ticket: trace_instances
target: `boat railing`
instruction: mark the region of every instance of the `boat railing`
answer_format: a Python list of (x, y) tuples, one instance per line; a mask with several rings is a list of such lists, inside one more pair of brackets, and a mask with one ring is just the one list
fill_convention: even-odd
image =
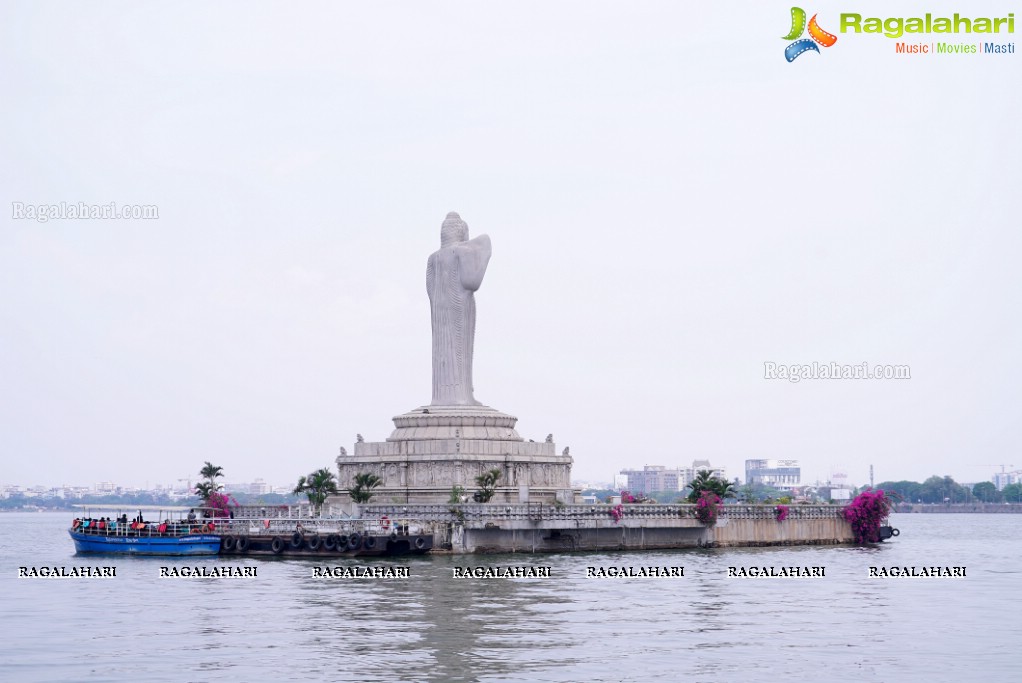
[(221, 535), (272, 536), (289, 536), (297, 531), (305, 535), (350, 534), (354, 532), (361, 534), (388, 535), (393, 534), (406, 535), (426, 532), (421, 522), (404, 519), (389, 519), (386, 515), (380, 518), (362, 519), (347, 518), (343, 519), (298, 517), (232, 518), (202, 518), (194, 520), (170, 520), (162, 522), (147, 522), (107, 520), (76, 518), (72, 526), (73, 531), (89, 535), (125, 537), (175, 537), (205, 533)]
[(207, 533), (215, 533), (220, 520), (213, 519), (181, 520), (170, 520), (162, 522), (145, 522), (82, 518), (76, 518), (72, 524), (72, 530), (78, 533), (100, 536), (131, 537), (176, 537)]

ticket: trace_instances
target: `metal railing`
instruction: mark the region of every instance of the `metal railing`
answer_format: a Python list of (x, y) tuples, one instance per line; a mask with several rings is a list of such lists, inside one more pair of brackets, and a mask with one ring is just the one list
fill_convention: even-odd
[(177, 537), (202, 533), (214, 533), (217, 527), (218, 520), (211, 519), (190, 521), (186, 520), (169, 520), (162, 522), (147, 522), (127, 521), (87, 518), (76, 518), (72, 523), (72, 531), (89, 535), (113, 537)]

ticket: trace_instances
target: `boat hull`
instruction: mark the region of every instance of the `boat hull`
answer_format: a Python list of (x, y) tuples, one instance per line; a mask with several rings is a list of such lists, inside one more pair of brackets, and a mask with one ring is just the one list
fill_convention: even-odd
[[(278, 556), (314, 558), (391, 557), (409, 555), (421, 555), (429, 553), (433, 547), (433, 536), (429, 534), (415, 534), (406, 536), (372, 535), (363, 539), (358, 548), (347, 546), (338, 546), (328, 549), (325, 543), (319, 542), (314, 549), (306, 537), (296, 544), (287, 536), (251, 535), (232, 536), (232, 539), (221, 545), (220, 554), (226, 555)], [(246, 540), (244, 549), (239, 549), (237, 541), (243, 536)], [(273, 538), (278, 538), (281, 542), (275, 547)]]
[(132, 555), (175, 556), (215, 555), (220, 552), (220, 536), (213, 534), (193, 534), (173, 537), (155, 536), (110, 536), (99, 534), (91, 534), (68, 530), (74, 544), (78, 554), (109, 554)]

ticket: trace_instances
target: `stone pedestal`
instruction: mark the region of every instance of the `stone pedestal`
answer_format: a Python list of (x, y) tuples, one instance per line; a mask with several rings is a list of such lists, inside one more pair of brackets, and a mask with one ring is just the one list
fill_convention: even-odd
[[(381, 477), (383, 484), (374, 490), (373, 503), (447, 503), (453, 486), (461, 486), (469, 497), (477, 488), (476, 477), (493, 468), (502, 471), (492, 502), (502, 503), (572, 501), (570, 478), (572, 459), (568, 454), (558, 454), (551, 436), (543, 442), (525, 441), (515, 430), (517, 418), (486, 406), (424, 406), (393, 418), (395, 429), (385, 442), (356, 442), (353, 455), (338, 455), (339, 486), (343, 489), (351, 486), (354, 475), (369, 472)], [(348, 500), (344, 493), (339, 500)]]

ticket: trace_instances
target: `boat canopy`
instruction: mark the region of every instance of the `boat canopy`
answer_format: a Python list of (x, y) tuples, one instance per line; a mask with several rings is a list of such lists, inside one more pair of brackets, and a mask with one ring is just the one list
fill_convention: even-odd
[(95, 504), (74, 504), (72, 507), (87, 510), (101, 510), (122, 511), (126, 512), (131, 510), (148, 511), (181, 512), (186, 512), (190, 510), (201, 510), (201, 507), (193, 506), (153, 505), (136, 505), (122, 504), (99, 503)]

